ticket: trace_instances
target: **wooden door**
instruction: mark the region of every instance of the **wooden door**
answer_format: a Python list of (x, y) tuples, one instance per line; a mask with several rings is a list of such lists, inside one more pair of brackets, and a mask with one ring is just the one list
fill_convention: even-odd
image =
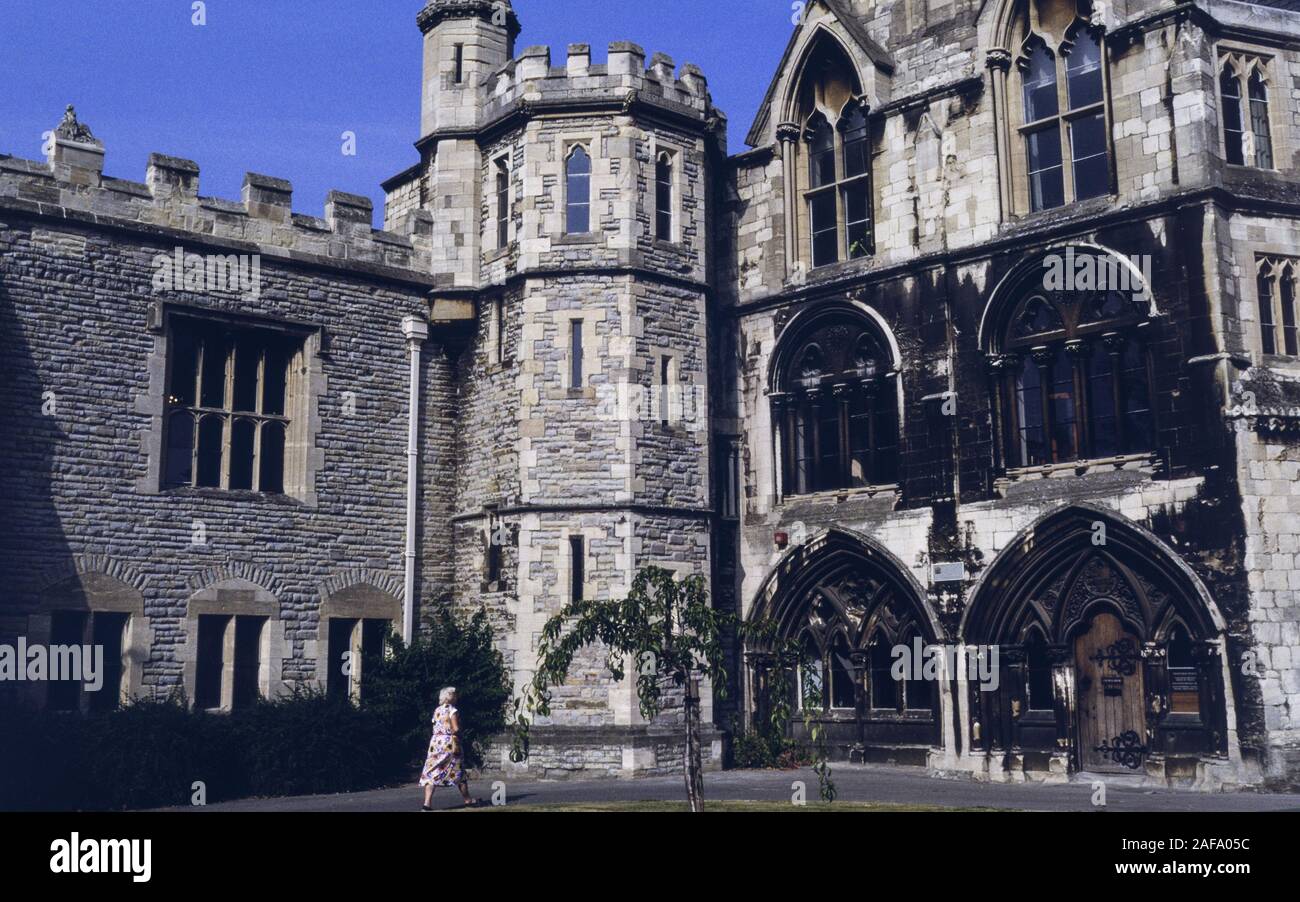
[(1141, 644), (1113, 613), (1102, 612), (1094, 616), (1087, 631), (1075, 640), (1075, 650), (1078, 702), (1079, 761), (1082, 770), (1094, 772), (1127, 773), (1141, 772), (1147, 753)]

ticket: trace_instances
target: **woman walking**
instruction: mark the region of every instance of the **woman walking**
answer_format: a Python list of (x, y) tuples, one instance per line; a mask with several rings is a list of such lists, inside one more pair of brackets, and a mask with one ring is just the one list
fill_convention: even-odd
[(454, 786), (459, 789), (465, 806), (473, 808), (478, 802), (468, 794), (468, 783), (463, 766), (464, 758), (458, 711), (455, 705), (457, 695), (455, 687), (448, 687), (441, 690), (439, 697), (439, 706), (433, 714), (433, 731), (427, 757), (419, 784), (424, 788), (423, 811), (431, 811), (431, 800), (435, 788), (439, 786)]

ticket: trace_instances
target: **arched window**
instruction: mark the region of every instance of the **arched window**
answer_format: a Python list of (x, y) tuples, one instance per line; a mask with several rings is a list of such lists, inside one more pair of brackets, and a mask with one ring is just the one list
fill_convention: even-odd
[[(1000, 338), (1002, 355), (992, 355), (999, 387), (1008, 465), (1024, 467), (1152, 451), (1155, 444), (1155, 414), (1152, 402), (1152, 362), (1138, 326), (1146, 320), (1149, 310), (1136, 291), (1043, 289), (1039, 285), (1013, 309)], [(1093, 272), (1111, 274), (1095, 284), (1115, 285), (1127, 277), (1116, 260), (1099, 254), (1092, 256)], [(1062, 256), (1079, 264), (1085, 254), (1070, 252)]]
[(658, 240), (673, 241), (673, 162), (671, 154), (664, 152), (658, 155), (656, 163), (656, 179), (655, 236)]
[(1101, 46), (1094, 32), (1078, 21), (1066, 33), (1055, 54), (1041, 35), (1029, 34), (1018, 64), (1021, 74), (1021, 114), (1030, 211), (1038, 211), (1105, 194), (1109, 189), (1107, 136), (1104, 99), (1105, 90)]
[(1237, 54), (1227, 54), (1220, 59), (1219, 83), (1225, 160), (1231, 165), (1252, 165), (1259, 168), (1270, 169), (1274, 166), (1268, 99), (1268, 81), (1265, 60)]
[(1283, 258), (1263, 258), (1258, 262), (1257, 275), (1257, 290), (1262, 352), (1269, 355), (1282, 354), (1290, 356), (1300, 355), (1300, 335), (1297, 330), (1296, 291), (1297, 273), (1300, 269), (1297, 261)]
[(1052, 667), (1046, 641), (1039, 630), (1033, 628), (1028, 635), (1025, 642), (1026, 690), (1028, 696), (1027, 709), (1049, 711), (1054, 710), (1054, 699)]
[(873, 223), (870, 175), (870, 152), (868, 120), (860, 101), (853, 99), (843, 107), (834, 127), (822, 111), (814, 112), (806, 123), (804, 131), (809, 166), (808, 187), (804, 197), (808, 210), (812, 266), (819, 267), (865, 256), (873, 251)]
[(585, 148), (576, 144), (571, 151), (566, 163), (566, 184), (565, 188), (566, 210), (565, 232), (569, 234), (581, 234), (591, 231), (590, 206), (590, 193), (591, 159)]
[(862, 316), (845, 309), (822, 314), (784, 343), (778, 355), (777, 391), (773, 393), (773, 413), (781, 433), (784, 494), (794, 495), (857, 487), (891, 485), (896, 483), (899, 439), (897, 387), (892, 373), (893, 359), (875, 330)]

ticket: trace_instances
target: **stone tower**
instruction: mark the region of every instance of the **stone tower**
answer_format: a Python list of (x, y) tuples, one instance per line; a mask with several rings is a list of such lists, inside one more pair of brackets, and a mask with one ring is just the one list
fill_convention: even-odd
[[(426, 40), (420, 164), (386, 183), (391, 223), (422, 207), (433, 217), (433, 321), (473, 316), (473, 336), (455, 357), (456, 466), (451, 524), (426, 514), (426, 533), (452, 535), (453, 599), (463, 608), (488, 607), (518, 688), (531, 679), (538, 635), (546, 619), (572, 598), (621, 598), (639, 568), (650, 564), (711, 577), (710, 529), (714, 514), (708, 388), (709, 219), (718, 163), (724, 158), (725, 119), (713, 108), (702, 72), (657, 53), (650, 62), (634, 43), (611, 44), (606, 64), (593, 65), (588, 45), (571, 45), (565, 66), (552, 67), (549, 48), (532, 46), (513, 59), (508, 56), (519, 25), (509, 4), (435, 0), (418, 17)], [(613, 685), (598, 651), (575, 666), (571, 682), (555, 693), (551, 720), (534, 728), (531, 770), (644, 773), (681, 767), (674, 715), (652, 725), (640, 722), (632, 680)], [(425, 604), (437, 594), (436, 579), (426, 579)], [(706, 686), (704, 721), (713, 719)]]

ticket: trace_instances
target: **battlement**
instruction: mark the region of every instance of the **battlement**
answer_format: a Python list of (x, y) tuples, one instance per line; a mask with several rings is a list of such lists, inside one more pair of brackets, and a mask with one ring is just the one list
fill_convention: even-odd
[(590, 45), (569, 44), (565, 66), (552, 66), (550, 47), (531, 46), (489, 78), (483, 86), (482, 121), (486, 125), (521, 103), (527, 105), (555, 102), (573, 106), (603, 101), (627, 102), (633, 97), (702, 122), (719, 114), (712, 106), (706, 78), (698, 66), (686, 62), (678, 72), (672, 57), (662, 53), (653, 54), (647, 66), (645, 51), (633, 42), (615, 42), (609, 45), (607, 64), (592, 65)]
[(339, 191), (329, 191), (321, 218), (292, 211), (292, 186), (288, 180), (250, 172), (245, 175), (239, 202), (199, 195), (199, 165), (192, 161), (156, 153), (150, 155), (144, 183), (103, 176), (104, 148), (70, 110), (55, 134), (45, 163), (0, 154), (0, 208), (91, 223), (193, 234), (198, 241), (255, 245), (256, 252), (287, 259), (297, 257), (414, 271), (424, 277), (431, 269), (432, 214), (416, 210), (398, 219), (392, 232), (372, 229), (373, 204), (370, 198)]

